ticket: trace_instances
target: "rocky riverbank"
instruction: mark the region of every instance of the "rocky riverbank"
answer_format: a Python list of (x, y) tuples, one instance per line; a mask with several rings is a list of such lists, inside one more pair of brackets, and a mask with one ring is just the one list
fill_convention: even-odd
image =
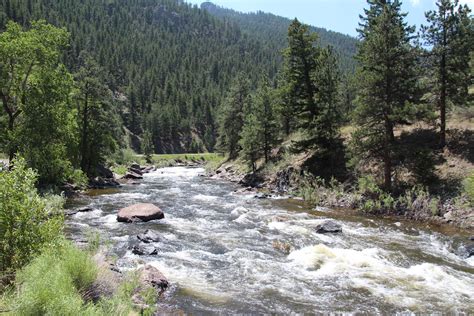
[(365, 212), (363, 211), (364, 203), (368, 203), (371, 194), (364, 192), (359, 192), (353, 188), (348, 188), (343, 185), (331, 186), (323, 185), (313, 179), (309, 179), (301, 165), (287, 166), (286, 168), (269, 173), (265, 172), (250, 173), (242, 172), (242, 168), (235, 162), (226, 162), (214, 171), (209, 172), (208, 177), (216, 179), (222, 179), (236, 183), (242, 186), (242, 191), (253, 191), (256, 195), (264, 197), (274, 194), (296, 196), (301, 196), (320, 207), (324, 207), (355, 210), (359, 210), (369, 216), (390, 216), (431, 223), (438, 225), (449, 225), (474, 232), (474, 209), (470, 206), (468, 201), (460, 197), (456, 199), (441, 199), (430, 195), (426, 192), (413, 190), (410, 195), (403, 195), (393, 202), (393, 207), (385, 207)]

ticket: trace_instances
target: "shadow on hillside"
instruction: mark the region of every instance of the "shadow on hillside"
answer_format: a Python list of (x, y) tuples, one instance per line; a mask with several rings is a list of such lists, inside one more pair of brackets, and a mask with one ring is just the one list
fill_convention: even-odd
[[(453, 195), (458, 194), (462, 187), (462, 178), (450, 176), (440, 178), (436, 171), (436, 167), (443, 165), (447, 162), (444, 152), (439, 146), (439, 133), (431, 129), (419, 129), (412, 131), (402, 133), (398, 140), (398, 161), (397, 165), (405, 168), (413, 175), (417, 182), (429, 188), (431, 192), (435, 193)], [(448, 154), (453, 155), (468, 161), (474, 164), (474, 131), (466, 130), (449, 130), (447, 133), (447, 144)]]
[(447, 146), (450, 152), (457, 156), (458, 156), (470, 162), (470, 163), (474, 163), (474, 130), (464, 130), (455, 129), (447, 131)]
[(335, 179), (340, 182), (344, 182), (348, 179), (350, 174), (347, 168), (347, 157), (346, 150), (341, 140), (339, 140), (331, 144), (327, 150), (319, 150), (311, 157), (305, 161), (304, 166), (310, 173), (323, 179), (328, 183), (331, 179)]

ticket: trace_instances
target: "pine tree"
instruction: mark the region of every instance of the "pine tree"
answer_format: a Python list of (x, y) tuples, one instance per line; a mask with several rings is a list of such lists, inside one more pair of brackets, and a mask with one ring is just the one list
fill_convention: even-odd
[(269, 84), (268, 78), (265, 78), (257, 92), (254, 102), (255, 102), (255, 114), (257, 122), (254, 128), (258, 130), (261, 150), (265, 159), (265, 163), (268, 163), (271, 150), (279, 141), (279, 126), (278, 126), (274, 111), (275, 105), (275, 99), (274, 94)]
[(250, 105), (250, 92), (249, 81), (243, 74), (239, 74), (235, 80), (226, 99), (221, 106), (219, 122), (219, 129), (218, 148), (224, 152), (229, 154), (229, 158), (236, 158), (240, 149), (239, 143), (240, 139), (240, 135), (244, 122), (244, 113)]
[(284, 116), (285, 128), (287, 136), (291, 132), (291, 128), (295, 119), (295, 114), (302, 116), (312, 116), (316, 114), (317, 110), (315, 102), (315, 96), (317, 89), (314, 84), (313, 74), (316, 70), (316, 59), (319, 54), (319, 50), (316, 46), (317, 34), (309, 32), (309, 27), (301, 23), (295, 18), (288, 30), (288, 47), (284, 52), (283, 86), (281, 88), (283, 92), (283, 99), (284, 105), (281, 109), (281, 114)]
[(440, 115), (440, 144), (443, 148), (446, 144), (446, 116), (449, 105), (455, 105), (460, 106), (465, 104), (469, 94), (470, 78), (471, 77), (469, 64), (470, 60), (470, 54), (474, 46), (472, 19), (470, 17), (471, 10), (465, 5), (459, 5), (459, 0), (438, 0), (436, 4), (438, 10), (426, 12), (426, 16), (428, 25), (422, 27), (423, 35), (426, 45), (433, 47), (429, 54), (431, 65), (428, 77), (434, 79), (432, 92), (436, 96)]
[(245, 118), (244, 124), (240, 136), (239, 144), (242, 148), (241, 153), (242, 158), (249, 163), (249, 165), (254, 173), (256, 172), (256, 163), (259, 158), (261, 154), (262, 144), (261, 142), (262, 138), (262, 132), (260, 128), (258, 128), (260, 122), (259, 121), (255, 113), (255, 106), (252, 106), (252, 108)]
[(358, 74), (358, 92), (357, 107), (355, 111), (355, 123), (358, 128), (353, 137), (355, 152), (360, 157), (366, 156), (382, 160), (384, 184), (387, 191), (392, 191), (393, 156), (395, 151), (395, 142), (394, 129), (396, 125), (407, 121), (413, 111), (412, 103), (417, 103), (418, 92), (417, 69), (417, 56), (411, 44), (414, 28), (408, 26), (404, 19), (407, 14), (401, 13), (401, 2), (397, 0), (392, 1), (384, 0), (368, 0), (369, 8), (365, 10), (365, 15), (362, 19), (359, 31), (361, 42), (357, 58), (359, 63)]
[(154, 147), (152, 133), (147, 130), (143, 133), (141, 147), (142, 147), (142, 151), (144, 155), (147, 162), (147, 163), (151, 163), (152, 161), (152, 156), (154, 153)]
[(334, 143), (339, 139), (339, 131), (342, 115), (339, 106), (339, 97), (340, 75), (338, 68), (338, 62), (331, 46), (320, 50), (316, 60), (316, 66), (312, 74), (313, 85), (318, 89), (314, 96), (314, 106), (317, 110), (314, 112), (304, 112), (300, 117), (300, 128), (304, 135), (302, 140), (296, 143), (294, 147), (300, 150), (315, 149), (319, 149), (321, 155), (325, 151), (329, 151)]

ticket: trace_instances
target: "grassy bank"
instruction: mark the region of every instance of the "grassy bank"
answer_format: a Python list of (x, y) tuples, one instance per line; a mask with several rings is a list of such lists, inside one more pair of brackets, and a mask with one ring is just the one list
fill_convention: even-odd
[[(153, 314), (158, 295), (151, 296), (152, 289), (140, 283), (136, 275), (111, 279), (112, 274), (109, 264), (95, 260), (95, 252), (98, 248), (97, 238), (91, 239), (89, 250), (81, 250), (65, 238), (63, 230), (64, 225), (63, 210), (64, 197), (40, 195), (35, 187), (37, 180), (37, 174), (26, 166), (25, 160), (17, 159), (12, 171), (0, 170), (0, 313), (7, 315), (124, 315), (137, 314), (141, 309), (142, 314), (149, 315)], [(143, 303), (137, 310), (132, 300), (135, 294)], [(104, 284), (113, 285), (104, 290)]]

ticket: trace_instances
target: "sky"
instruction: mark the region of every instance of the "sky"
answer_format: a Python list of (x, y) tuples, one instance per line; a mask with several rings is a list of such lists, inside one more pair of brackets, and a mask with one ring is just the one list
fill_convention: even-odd
[[(357, 35), (356, 29), (359, 21), (359, 16), (363, 11), (366, 1), (364, 0), (209, 0), (220, 6), (243, 12), (248, 12), (263, 11), (286, 17), (291, 19), (296, 17), (301, 21), (308, 24), (355, 36)], [(408, 13), (408, 20), (410, 24), (419, 26), (425, 22), (424, 16), (424, 12), (435, 9), (435, 0), (403, 0), (403, 10)], [(474, 0), (459, 0), (463, 3), (467, 3), (471, 8), (474, 8)], [(185, 0), (190, 3), (200, 5), (204, 0)]]

